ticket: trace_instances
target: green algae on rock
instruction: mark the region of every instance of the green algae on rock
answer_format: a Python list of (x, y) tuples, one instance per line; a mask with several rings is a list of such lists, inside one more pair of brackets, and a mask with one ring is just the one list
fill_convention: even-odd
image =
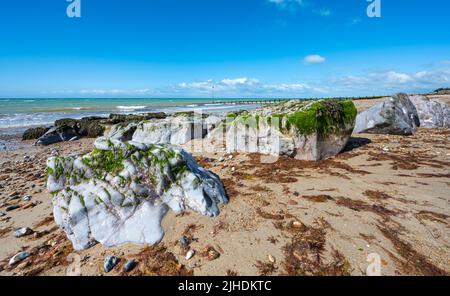
[(219, 177), (199, 166), (190, 154), (178, 147), (169, 145), (148, 145), (131, 141), (125, 142), (114, 139), (100, 138), (95, 141), (95, 149), (90, 153), (82, 156), (54, 157), (48, 159), (47, 164), (48, 179), (47, 184), (48, 190), (54, 195), (53, 200), (55, 222), (63, 228), (77, 250), (87, 248), (95, 242), (99, 242), (106, 246), (114, 246), (126, 243), (154, 244), (160, 241), (164, 233), (161, 227), (161, 220), (169, 207), (177, 213), (189, 209), (211, 217), (219, 214), (218, 204), (228, 202), (224, 189)]
[(306, 160), (316, 160), (330, 157), (336, 155), (343, 149), (349, 138), (354, 127), (357, 111), (352, 101), (327, 100), (311, 101), (306, 102), (297, 100), (292, 100), (273, 105), (265, 106), (256, 110), (238, 115), (234, 114), (228, 114), (225, 125), (220, 126), (224, 131), (228, 151), (255, 152), (278, 155), (286, 155)]

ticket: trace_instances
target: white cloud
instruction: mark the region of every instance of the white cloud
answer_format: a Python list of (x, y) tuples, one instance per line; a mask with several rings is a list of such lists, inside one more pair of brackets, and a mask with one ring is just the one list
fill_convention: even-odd
[(282, 8), (292, 7), (299, 6), (305, 6), (305, 1), (303, 0), (268, 0), (268, 2), (269, 2), (276, 5), (277, 7)]
[(326, 8), (321, 8), (323, 9), (315, 10), (314, 12), (322, 16), (326, 17), (331, 15), (332, 14), (331, 10)]
[(313, 55), (309, 55), (304, 58), (304, 62), (308, 64), (321, 64), (326, 62), (326, 59), (319, 55), (315, 54)]

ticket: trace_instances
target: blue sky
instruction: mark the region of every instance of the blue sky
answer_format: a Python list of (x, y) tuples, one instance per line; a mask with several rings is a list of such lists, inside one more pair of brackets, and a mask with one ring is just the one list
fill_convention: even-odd
[(450, 86), (450, 27), (448, 23), (449, 1), (433, 0), (381, 0), (381, 18), (369, 18), (365, 12), (369, 3), (365, 0), (97, 0), (81, 0), (81, 18), (68, 18), (66, 14), (67, 0), (2, 0), (0, 4), (0, 97), (211, 97), (213, 86), (216, 97), (274, 97), (347, 96), (390, 94), (398, 91), (419, 92)]

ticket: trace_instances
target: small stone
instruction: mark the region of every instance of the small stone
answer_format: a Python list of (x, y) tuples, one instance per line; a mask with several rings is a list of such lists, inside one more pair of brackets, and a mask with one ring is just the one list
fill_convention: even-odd
[(12, 266), (22, 261), (27, 258), (32, 254), (28, 253), (30, 252), (24, 251), (13, 256), (9, 261), (9, 266)]
[(275, 258), (271, 255), (269, 253), (268, 257), (268, 261), (272, 263), (275, 263)]
[(292, 227), (297, 228), (301, 228), (303, 224), (299, 221), (293, 221), (292, 223)]
[(235, 171), (235, 167), (232, 167), (231, 170), (233, 173)]
[(8, 213), (8, 211), (12, 211), (21, 207), (18, 205), (12, 205), (10, 206), (9, 206), (5, 209)]
[(14, 233), (15, 237), (19, 238), (30, 234), (34, 231), (33, 230), (27, 227), (24, 227), (16, 229)]
[(26, 202), (30, 201), (32, 197), (29, 195), (25, 195), (27, 196), (24, 196), (22, 200)]
[(186, 256), (186, 260), (189, 260), (194, 256), (195, 252), (193, 249), (191, 249), (187, 252)]
[(229, 157), (228, 157), (230, 160), (233, 159), (233, 155), (229, 155)]
[(132, 260), (128, 260), (124, 266), (123, 270), (126, 272), (128, 272), (132, 270), (136, 267), (137, 263), (134, 259), (130, 259)]
[(104, 261), (104, 270), (107, 274), (109, 272), (119, 263), (120, 259), (120, 258), (113, 256), (107, 256)]
[(2, 212), (0, 212), (0, 217), (6, 216), (6, 213)]
[(224, 157), (220, 157), (219, 160), (219, 162), (223, 162), (224, 161)]
[(180, 239), (180, 243), (183, 248), (187, 248), (188, 247), (190, 242), (189, 241), (188, 237), (183, 235)]

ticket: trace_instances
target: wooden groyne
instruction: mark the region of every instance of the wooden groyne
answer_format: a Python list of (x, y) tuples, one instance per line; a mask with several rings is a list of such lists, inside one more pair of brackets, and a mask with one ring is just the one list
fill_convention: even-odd
[(214, 100), (213, 103), (216, 104), (273, 104), (286, 101), (293, 100), (309, 101), (314, 100), (323, 100), (321, 99), (330, 100), (332, 99), (337, 100), (362, 100), (377, 99), (385, 97), (386, 96), (373, 96), (369, 97), (341, 97), (319, 98), (297, 98), (275, 99), (243, 99), (235, 100), (237, 99), (223, 100)]

